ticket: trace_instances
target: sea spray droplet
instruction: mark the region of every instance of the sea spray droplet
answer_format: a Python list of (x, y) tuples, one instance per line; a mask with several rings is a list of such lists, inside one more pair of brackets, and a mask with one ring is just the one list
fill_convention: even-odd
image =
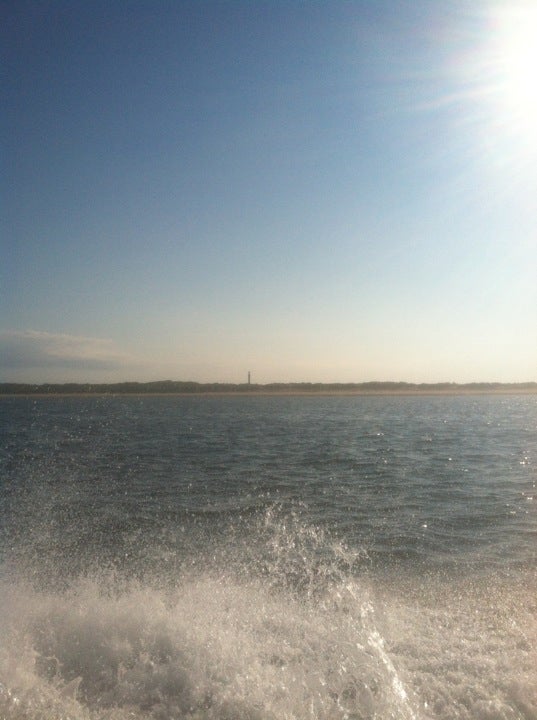
[(178, 578), (175, 587), (156, 588), (152, 583), (119, 581), (112, 575), (75, 580), (67, 590), (47, 593), (21, 587), (25, 602), (12, 604), (6, 617), (13, 633), (30, 645), (34, 663), (21, 664), (13, 646), (10, 660), (26, 683), (24, 698), (42, 713), (53, 706), (71, 717), (111, 718), (139, 717), (160, 719), (170, 717), (264, 719), (284, 717), (329, 719), (375, 716), (387, 718), (392, 711), (405, 718), (407, 698), (394, 692), (395, 667), (388, 663), (374, 624), (375, 613), (368, 589), (348, 572), (360, 556), (335, 543), (327, 542), (325, 534), (301, 525), (295, 517), (268, 527), (270, 573), (258, 573), (260, 556), (252, 563), (252, 551), (241, 559), (254, 572), (237, 572), (240, 562), (227, 571), (221, 566)]

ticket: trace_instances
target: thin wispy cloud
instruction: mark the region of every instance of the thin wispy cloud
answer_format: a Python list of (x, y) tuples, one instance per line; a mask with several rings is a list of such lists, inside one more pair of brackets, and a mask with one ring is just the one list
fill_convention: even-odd
[(7, 369), (58, 368), (74, 368), (96, 370), (112, 370), (128, 365), (133, 360), (127, 354), (121, 351), (112, 339), (61, 334), (32, 330), (16, 331), (18, 330), (0, 332), (0, 367)]

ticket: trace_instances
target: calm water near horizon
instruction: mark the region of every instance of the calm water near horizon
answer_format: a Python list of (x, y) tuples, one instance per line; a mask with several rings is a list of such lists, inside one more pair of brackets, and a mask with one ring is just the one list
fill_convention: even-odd
[(482, 396), (228, 397), (87, 397), (5, 398), (0, 399), (0, 717), (34, 719), (212, 718), (216, 720), (411, 718), (514, 720), (537, 718), (537, 401), (535, 395)]

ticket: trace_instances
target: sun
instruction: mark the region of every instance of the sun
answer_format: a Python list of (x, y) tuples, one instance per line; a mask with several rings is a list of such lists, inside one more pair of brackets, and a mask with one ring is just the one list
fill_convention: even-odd
[(512, 135), (522, 135), (519, 139), (537, 144), (535, 139), (537, 135), (537, 0), (524, 3), (503, 3), (493, 14), (490, 52), (491, 72), (499, 120)]
[(478, 11), (467, 16), (469, 30), (466, 39), (466, 51), (457, 56), (454, 66), (461, 94), (455, 96), (460, 102), (462, 126), (473, 128), (476, 149), (496, 167), (512, 174), (512, 178), (527, 183), (528, 177), (535, 178), (537, 171), (537, 0), (489, 0)]
[(504, 9), (498, 13), (498, 70), (500, 78), (500, 88), (504, 93), (508, 107), (518, 121), (532, 127), (534, 132), (537, 119), (537, 2)]

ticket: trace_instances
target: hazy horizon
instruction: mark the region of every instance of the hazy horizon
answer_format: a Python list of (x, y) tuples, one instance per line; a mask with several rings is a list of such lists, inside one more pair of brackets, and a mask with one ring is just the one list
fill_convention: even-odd
[(175, 376), (197, 382), (244, 383), (250, 369), (254, 383), (469, 382), (529, 383), (537, 379), (537, 201), (537, 93), (535, 85), (537, 10), (534, 1), (373, 2), (170, 2), (142, 0), (136, 4), (24, 1), (3, 4), (0, 27), (5, 71), (1, 83), (4, 111), (1, 234), (0, 382), (147, 382)]
[(427, 383), (409, 382), (402, 380), (375, 380), (355, 382), (351, 381), (345, 382), (278, 381), (257, 382), (246, 378), (235, 383), (231, 382), (209, 381), (200, 382), (186, 378), (163, 378), (152, 381), (122, 380), (111, 382), (61, 381), (49, 382), (22, 381), (12, 382), (0, 382), (0, 387), (6, 388), (14, 385), (23, 388), (30, 386), (37, 388), (56, 387), (60, 388), (79, 387), (96, 387), (138, 386), (142, 388), (172, 386), (172, 390), (162, 390), (162, 392), (183, 392), (183, 388), (178, 391), (177, 386), (185, 386), (185, 391), (190, 392), (188, 386), (199, 387), (203, 390), (217, 386), (231, 388), (274, 389), (279, 388), (292, 390), (302, 387), (306, 389), (310, 387), (315, 389), (320, 387), (328, 390), (337, 388), (385, 390), (399, 390), (419, 388), (424, 390), (431, 389), (475, 389), (479, 387), (485, 389), (527, 389), (532, 392), (537, 389), (537, 381), (530, 380), (512, 383), (505, 383), (493, 381), (472, 381), (465, 383), (460, 383), (449, 381), (443, 381)]

